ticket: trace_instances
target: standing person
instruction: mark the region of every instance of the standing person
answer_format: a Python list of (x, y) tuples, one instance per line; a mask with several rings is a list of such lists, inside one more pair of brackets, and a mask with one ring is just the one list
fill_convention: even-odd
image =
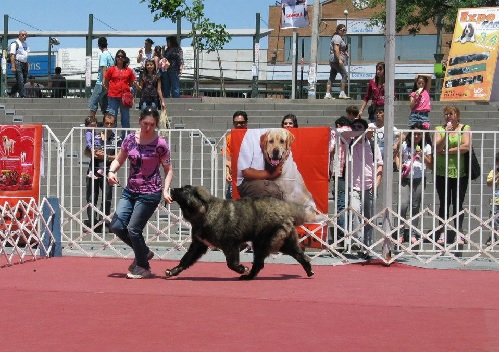
[(154, 51), (152, 47), (154, 43), (153, 39), (147, 38), (144, 43), (144, 47), (139, 49), (139, 51), (137, 57), (137, 63), (140, 63), (142, 71), (142, 73), (145, 68), (145, 61), (149, 59), (153, 59), (154, 57)]
[(62, 71), (61, 67), (56, 67), (55, 70), (55, 74), (51, 77), (51, 81), (49, 82), (49, 86), (51, 89), (51, 97), (54, 98), (61, 98), (65, 96), (66, 96), (66, 78), (62, 75)]
[[(416, 215), (421, 210), (421, 201), (427, 182), (426, 170), (431, 170), (432, 164), (432, 146), (430, 134), (422, 123), (417, 122), (410, 127), (412, 131), (407, 134), (401, 148), (401, 161), (398, 155), (394, 159), (398, 169), (401, 170), (401, 182), (400, 197), (401, 201), (400, 214), (405, 220)], [(416, 235), (412, 234), (412, 230), (404, 229), (403, 235), (399, 235), (398, 242), (402, 243), (410, 238), (412, 244), (417, 244), (419, 241)], [(420, 217), (418, 216), (412, 220), (412, 227), (418, 227)], [(412, 212), (407, 212), (411, 206)]]
[[(109, 68), (104, 75), (103, 87), (108, 91), (108, 112), (117, 118), (118, 110), (119, 108), (121, 112), (121, 128), (130, 128), (130, 108), (123, 106), (121, 98), (123, 91), (130, 90), (136, 79), (134, 72), (128, 66), (129, 61), (124, 50), (121, 49), (117, 51), (115, 58), (115, 65)], [(125, 136), (123, 132), (122, 137)]]
[[(374, 195), (375, 189), (381, 185), (381, 181), (383, 169), (383, 162), (378, 145), (371, 145), (372, 142), (363, 134), (355, 138), (350, 145), (351, 155), (351, 168), (347, 174), (350, 188), (351, 206), (354, 211), (361, 214), (368, 219), (372, 218), (374, 207)], [(372, 226), (368, 224), (364, 224), (363, 230), (358, 231), (355, 236), (361, 242), (367, 246), (372, 245)], [(363, 119), (356, 119), (351, 124), (352, 131), (357, 131), (365, 133), (368, 127), (368, 122)], [(353, 218), (353, 228), (358, 228), (361, 224), (361, 218), (354, 213)], [(367, 257), (367, 253), (362, 252), (360, 256)]]
[(145, 69), (140, 79), (139, 85), (139, 89), (141, 92), (141, 97), (139, 105), (142, 110), (149, 106), (158, 109), (165, 109), (166, 107), (163, 95), (162, 95), (160, 78), (157, 71), (155, 60), (153, 58), (145, 60)]
[(417, 75), (412, 91), (410, 94), (410, 103), (411, 111), (409, 119), (409, 127), (418, 122), (423, 123), (429, 123), (429, 119), (428, 115), (431, 110), (429, 91), (431, 82), (431, 77), (424, 75)]
[[(344, 237), (345, 220), (345, 215), (341, 213), (345, 210), (346, 202), (345, 173), (345, 164), (347, 157), (347, 152), (348, 144), (345, 143), (344, 137), (341, 139), (341, 133), (351, 131), (350, 125), (351, 121), (348, 117), (342, 116), (335, 120), (335, 125), (331, 130), (330, 144), (329, 146), (330, 164), (331, 168), (330, 173), (332, 185), (332, 193), (335, 197), (336, 210), (336, 214), (340, 214), (337, 219), (337, 224), (339, 227), (337, 235), (337, 240), (338, 240)], [(330, 235), (334, 235), (332, 231)]]
[[(90, 136), (91, 140), (87, 142), (85, 149), (84, 154), (91, 159), (88, 169), (86, 181), (86, 200), (88, 204), (93, 204), (95, 208), (98, 206), (99, 194), (102, 190), (101, 203), (101, 210), (107, 217), (111, 211), (112, 187), (106, 183), (104, 177), (110, 165), (115, 158), (117, 150), (121, 144), (121, 138), (113, 133), (113, 129), (116, 125), (116, 117), (108, 113), (103, 118), (103, 126), (106, 131), (95, 132)], [(83, 223), (90, 228), (94, 226), (100, 219), (99, 213), (93, 211), (93, 207), (87, 207), (87, 213), (88, 219)], [(94, 229), (99, 232), (101, 227)], [(91, 119), (95, 119), (95, 117), (89, 117), (86, 119)], [(90, 141), (90, 148), (88, 145)]]
[(375, 112), (378, 107), (384, 107), (385, 100), (384, 99), (385, 91), (384, 93), (385, 79), (385, 62), (378, 62), (376, 65), (376, 73), (374, 78), (370, 80), (368, 84), (368, 88), (363, 100), (361, 107), (359, 111), (359, 118), (361, 118), (364, 110), (367, 104), (370, 99), (372, 100), (370, 107), (368, 109), (368, 117), (370, 122), (374, 122), (375, 118)]
[[(384, 149), (385, 143), (384, 136), (385, 138), (384, 117), (384, 106), (377, 106), (375, 114), (375, 128), (376, 136), (375, 140), (379, 147), (381, 152), (381, 155), (384, 156)], [(395, 127), (393, 127), (393, 144), (392, 149), (394, 157), (395, 157), (399, 150), (400, 136), (399, 130)]]
[(335, 33), (332, 38), (330, 44), (330, 53), (329, 57), (330, 69), (330, 75), (327, 83), (325, 99), (332, 99), (331, 93), (331, 87), (338, 73), (342, 74), (341, 75), (340, 91), (339, 98), (342, 99), (351, 99), (345, 94), (345, 90), (347, 78), (346, 66), (349, 55), (347, 45), (343, 39), (346, 34), (347, 29), (344, 24), (339, 24), (336, 29)]
[(296, 128), (298, 127), (298, 123), (297, 118), (294, 114), (288, 114), (284, 116), (281, 122), (281, 127), (284, 128)]
[(489, 246), (499, 238), (499, 237), (495, 232), (499, 231), (499, 152), (497, 152), (495, 156), (495, 168), (490, 171), (487, 177), (487, 186), (494, 188), (494, 194), (491, 200), (491, 207), (490, 214), (493, 218), (492, 224), (494, 231), (491, 235), (486, 242), (486, 246)]
[[(171, 97), (176, 98), (180, 98), (180, 81), (179, 77), (182, 73), (184, 64), (183, 57), (183, 52), (177, 41), (175, 36), (166, 37), (167, 45), (164, 49), (163, 57), (166, 59), (165, 64), (168, 63), (167, 70), (162, 72), (161, 76), (163, 96), (167, 98)], [(165, 65), (162, 69), (166, 67)]]
[(153, 58), (155, 62), (158, 75), (160, 72), (161, 63), (162, 55), (162, 50), (161, 46), (158, 45), (154, 47)]
[(92, 94), (89, 100), (88, 105), (90, 112), (89, 116), (95, 116), (98, 109), (98, 105), (100, 104), (103, 115), (107, 110), (108, 101), (107, 96), (107, 88), (103, 88), (103, 82), (107, 69), (113, 65), (113, 59), (112, 54), (108, 51), (107, 47), (108, 45), (106, 37), (100, 37), (98, 40), (98, 47), (101, 52), (99, 56), (99, 65), (97, 77)]
[(25, 92), (24, 87), (27, 81), (29, 70), (28, 53), (29, 55), (30, 50), (26, 41), (28, 35), (25, 30), (21, 30), (18, 35), (18, 38), (10, 44), (9, 51), (11, 67), (11, 70), (15, 76), (16, 80), (16, 86), (12, 89), (11, 93), (12, 97), (17, 91), (19, 93), (19, 97), (24, 98), (25, 96)]
[[(435, 128), (437, 132), (435, 133), (434, 140), (436, 155), (436, 169), (435, 184), (440, 204), (438, 213), (439, 217), (445, 220), (450, 217), (450, 206), (453, 205), (453, 215), (460, 214), (455, 221), (455, 227), (461, 232), (464, 219), (463, 206), (464, 200), (468, 186), (468, 178), (465, 172), (465, 162), (464, 153), (470, 150), (471, 142), (471, 138), (470, 133), (465, 133), (471, 131), (471, 126), (460, 123), (460, 110), (455, 106), (444, 106), (444, 124)], [(439, 221), (441, 229), (437, 243), (442, 244), (446, 244), (445, 231), (445, 226)], [(464, 242), (460, 235), (456, 234), (456, 240), (457, 244), (463, 244)]]
[[(231, 147), (231, 134), (229, 133), (226, 137), (226, 145), (225, 150), (222, 150), (222, 154), (225, 154), (225, 158), (226, 178), (227, 184), (226, 199), (232, 199), (232, 170)], [(247, 129), (248, 123), (248, 117), (246, 111), (236, 111), (233, 115), (233, 119), (232, 123), (233, 125), (233, 129)]]
[[(144, 228), (163, 197), (168, 204), (172, 204), (172, 200), (169, 189), (173, 176), (173, 169), (171, 165), (169, 145), (163, 137), (159, 136), (156, 130), (159, 123), (159, 113), (155, 108), (148, 107), (140, 112), (139, 123), (140, 129), (127, 135), (115, 160), (111, 163), (108, 174), (109, 185), (119, 184), (117, 173), (128, 157), (130, 165), (127, 186), (124, 188), (110, 225), (110, 230), (118, 237), (129, 246), (133, 248), (135, 258), (128, 269), (127, 278), (134, 279), (146, 278), (151, 276), (149, 261), (155, 255), (148, 248), (143, 235)], [(165, 177), (162, 192), (162, 183), (160, 166), (164, 169)]]

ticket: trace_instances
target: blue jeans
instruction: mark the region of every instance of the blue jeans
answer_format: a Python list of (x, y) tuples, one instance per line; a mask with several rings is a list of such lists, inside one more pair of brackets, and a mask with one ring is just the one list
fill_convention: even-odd
[(124, 128), (130, 128), (130, 109), (122, 106), (121, 97), (109, 97), (108, 95), (108, 107), (107, 111), (111, 114), (115, 116), (117, 119), (118, 109), (119, 107), (121, 114), (121, 127)]
[(428, 112), (412, 112), (410, 113), (409, 122), (409, 127), (412, 127), (415, 123), (420, 122), (420, 123), (429, 122)]
[(93, 93), (88, 102), (88, 106), (90, 110), (91, 111), (95, 112), (99, 109), (98, 108), (99, 103), (101, 105), (101, 109), (104, 113), (105, 112), (107, 108), (107, 90), (103, 89), (102, 85), (97, 83), (94, 87)]
[(149, 249), (145, 242), (143, 235), (143, 231), (148, 221), (155, 211), (161, 199), (161, 192), (150, 194), (134, 193), (125, 188), (118, 203), (116, 210), (110, 225), (110, 231), (112, 232), (124, 242), (133, 249), (137, 265), (146, 269), (150, 268), (147, 258), (147, 254)]
[[(16, 60), (16, 69), (15, 76), (16, 80), (17, 90), (19, 93), (19, 97), (25, 97), (25, 90), (24, 86), (27, 82), (28, 74), (28, 63), (24, 62), (21, 62)], [(10, 93), (14, 94), (16, 92), (14, 91)]]
[(141, 111), (142, 110), (149, 106), (153, 108), (158, 109), (158, 105), (157, 107), (155, 102), (154, 104), (154, 102), (148, 105), (146, 102), (145, 103), (144, 101), (140, 107)]
[[(346, 200), (345, 179), (343, 178), (338, 178), (338, 193), (335, 195), (336, 207), (337, 214), (341, 213), (345, 208), (346, 204)], [(343, 214), (338, 216), (337, 221), (337, 225), (342, 228), (345, 228), (345, 214)], [(338, 239), (343, 237), (344, 236), (344, 232), (342, 229), (338, 229)], [(333, 191), (334, 193), (334, 188)]]
[(170, 96), (174, 98), (180, 98), (180, 86), (179, 71), (174, 68), (169, 68), (168, 70), (161, 73), (161, 82), (163, 97), (168, 99)]

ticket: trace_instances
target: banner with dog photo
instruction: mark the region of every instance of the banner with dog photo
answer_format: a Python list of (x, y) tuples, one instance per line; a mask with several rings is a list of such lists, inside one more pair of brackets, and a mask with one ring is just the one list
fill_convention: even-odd
[[(330, 132), (328, 127), (312, 127), (288, 129), (279, 128), (265, 129), (235, 129), (231, 131), (233, 198), (238, 198), (248, 196), (269, 196), (304, 205), (309, 211), (318, 211), (324, 214), (328, 213), (328, 174), (329, 152), (328, 147)], [(318, 215), (312, 223), (319, 223), (325, 218)]]
[(451, 46), (447, 63), (441, 97), (441, 101), (499, 101), (499, 73), (496, 69), (499, 45), (499, 8), (494, 6), (489, 8), (473, 8), (459, 9), (456, 22)]
[[(4, 125), (0, 127), (0, 137), (1, 141), (0, 152), (0, 207), (14, 209), (20, 200), (28, 204), (32, 198), (38, 204), (40, 188), (40, 165), (41, 159), (42, 125)], [(9, 216), (2, 219), (2, 226), (6, 226), (12, 231), (17, 230), (12, 226)], [(15, 215), (18, 221), (22, 222), (26, 214), (22, 214), (19, 210)]]

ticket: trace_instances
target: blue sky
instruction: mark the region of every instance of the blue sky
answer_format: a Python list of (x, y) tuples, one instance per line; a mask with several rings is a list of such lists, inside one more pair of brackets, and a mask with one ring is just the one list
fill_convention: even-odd
[[(88, 27), (88, 19), (91, 12), (94, 16), (94, 30), (100, 31), (129, 30), (147, 30), (176, 29), (176, 25), (167, 20), (153, 22), (153, 17), (146, 3), (141, 3), (137, 0), (1, 0), (1, 18), (2, 24), (1, 31), (4, 27), (4, 15), (9, 15), (9, 32), (25, 29), (29, 32), (44, 31), (86, 31)], [(268, 6), (277, 3), (274, 0), (205, 0), (205, 10), (206, 16), (216, 23), (225, 24), (230, 29), (240, 29), (255, 28), (256, 13), (259, 12), (261, 16), (260, 28), (267, 28), (268, 18)], [(113, 38), (109, 40), (109, 47), (138, 47), (143, 45), (143, 38), (131, 38), (125, 39)], [(61, 38), (59, 48), (81, 48), (85, 46), (84, 38)], [(28, 38), (28, 42), (32, 51), (47, 51), (47, 38)], [(252, 38), (234, 39), (225, 47), (235, 49), (248, 49), (252, 47)], [(266, 41), (261, 41), (262, 49), (267, 47)], [(183, 46), (188, 45), (187, 41), (182, 43)], [(187, 23), (182, 28), (188, 29)], [(164, 44), (156, 40), (156, 44)]]

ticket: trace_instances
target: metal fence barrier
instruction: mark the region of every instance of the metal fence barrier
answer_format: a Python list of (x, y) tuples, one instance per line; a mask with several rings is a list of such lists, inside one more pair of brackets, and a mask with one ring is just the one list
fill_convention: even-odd
[[(497, 189), (495, 185), (487, 186), (486, 179), (489, 170), (496, 174), (495, 159), (499, 136), (498, 132), (472, 131), (473, 146), (481, 165), (483, 175), (475, 181), (470, 180), (462, 211), (440, 217), (438, 193), (435, 186), (436, 163), (423, 175), (424, 189), (419, 210), (409, 207), (406, 217), (401, 214), (402, 195), (401, 190), (409, 181), (390, 165), (383, 165), (387, 172), (395, 172), (393, 187), (388, 191), (376, 186), (372, 189), (373, 205), (370, 212), (354, 203), (367, 196), (367, 191), (353, 192), (348, 190), (353, 183), (351, 171), (354, 159), (349, 150), (351, 139), (336, 133), (336, 145), (345, 144), (347, 152), (347, 165), (345, 177), (346, 195), (344, 209), (338, 212), (336, 206), (339, 200), (338, 188), (340, 181), (337, 174), (331, 181), (331, 194), (327, 219), (323, 223), (301, 227), (302, 245), (307, 245), (306, 252), (312, 260), (318, 263), (328, 259), (328, 264), (345, 264), (367, 259), (378, 259), (386, 264), (409, 259), (426, 266), (440, 258), (447, 258), (462, 266), (484, 259), (494, 265), (498, 265), (499, 231), (495, 226), (490, 202)], [(62, 142), (58, 141), (48, 126), (44, 126), (43, 158), (40, 205), (33, 201), (19, 202), (16, 206), (0, 205), (3, 219), (10, 219), (10, 227), (0, 227), (0, 266), (22, 262), (29, 258), (48, 257), (54, 254), (58, 245), (58, 235), (54, 235), (54, 218), (60, 210), (60, 250), (63, 255), (106, 256), (132, 257), (133, 253), (107, 229), (106, 225), (110, 220), (120, 195), (121, 187), (111, 187), (97, 177), (98, 171), (95, 167), (89, 169), (89, 159), (84, 152), (86, 128), (76, 126)], [(175, 129), (161, 131), (170, 144), (174, 177), (172, 188), (188, 184), (203, 185), (214, 195), (223, 198), (226, 190), (225, 169), (221, 151), (225, 146), (225, 136), (219, 140), (208, 138), (199, 130)], [(183, 219), (178, 204), (160, 204), (144, 230), (146, 241), (159, 259), (178, 259), (186, 250), (190, 243), (190, 225)], [(393, 192), (393, 207), (386, 209), (381, 208), (383, 192)], [(101, 185), (103, 189), (98, 194), (99, 200), (93, 196), (87, 197), (87, 185), (91, 190)], [(53, 209), (45, 216), (51, 198), (57, 198), (61, 209)], [(127, 163), (119, 170), (119, 179), (126, 180), (128, 167)], [(390, 246), (391, 256), (382, 255), (381, 248), (386, 242)], [(388, 219), (391, 225), (389, 232), (383, 229), (383, 219)], [(373, 141), (377, 144), (383, 136), (375, 132)], [(14, 215), (21, 209), (30, 216), (21, 217)], [(112, 129), (114, 135), (122, 135), (123, 129)], [(338, 219), (343, 216), (347, 220), (339, 227)], [(438, 241), (440, 232), (444, 233), (444, 242)], [(404, 234), (404, 228), (409, 237), (399, 240)], [(363, 153), (361, 163), (367, 163)], [(111, 203), (109, 210), (102, 205)], [(365, 181), (366, 175), (362, 172), (361, 179)], [(418, 241), (410, 241), (413, 234)], [(437, 153), (433, 145), (432, 156)], [(458, 224), (460, 215), (465, 216)], [(409, 130), (400, 130), (405, 135)], [(435, 131), (427, 131), (433, 136)]]

